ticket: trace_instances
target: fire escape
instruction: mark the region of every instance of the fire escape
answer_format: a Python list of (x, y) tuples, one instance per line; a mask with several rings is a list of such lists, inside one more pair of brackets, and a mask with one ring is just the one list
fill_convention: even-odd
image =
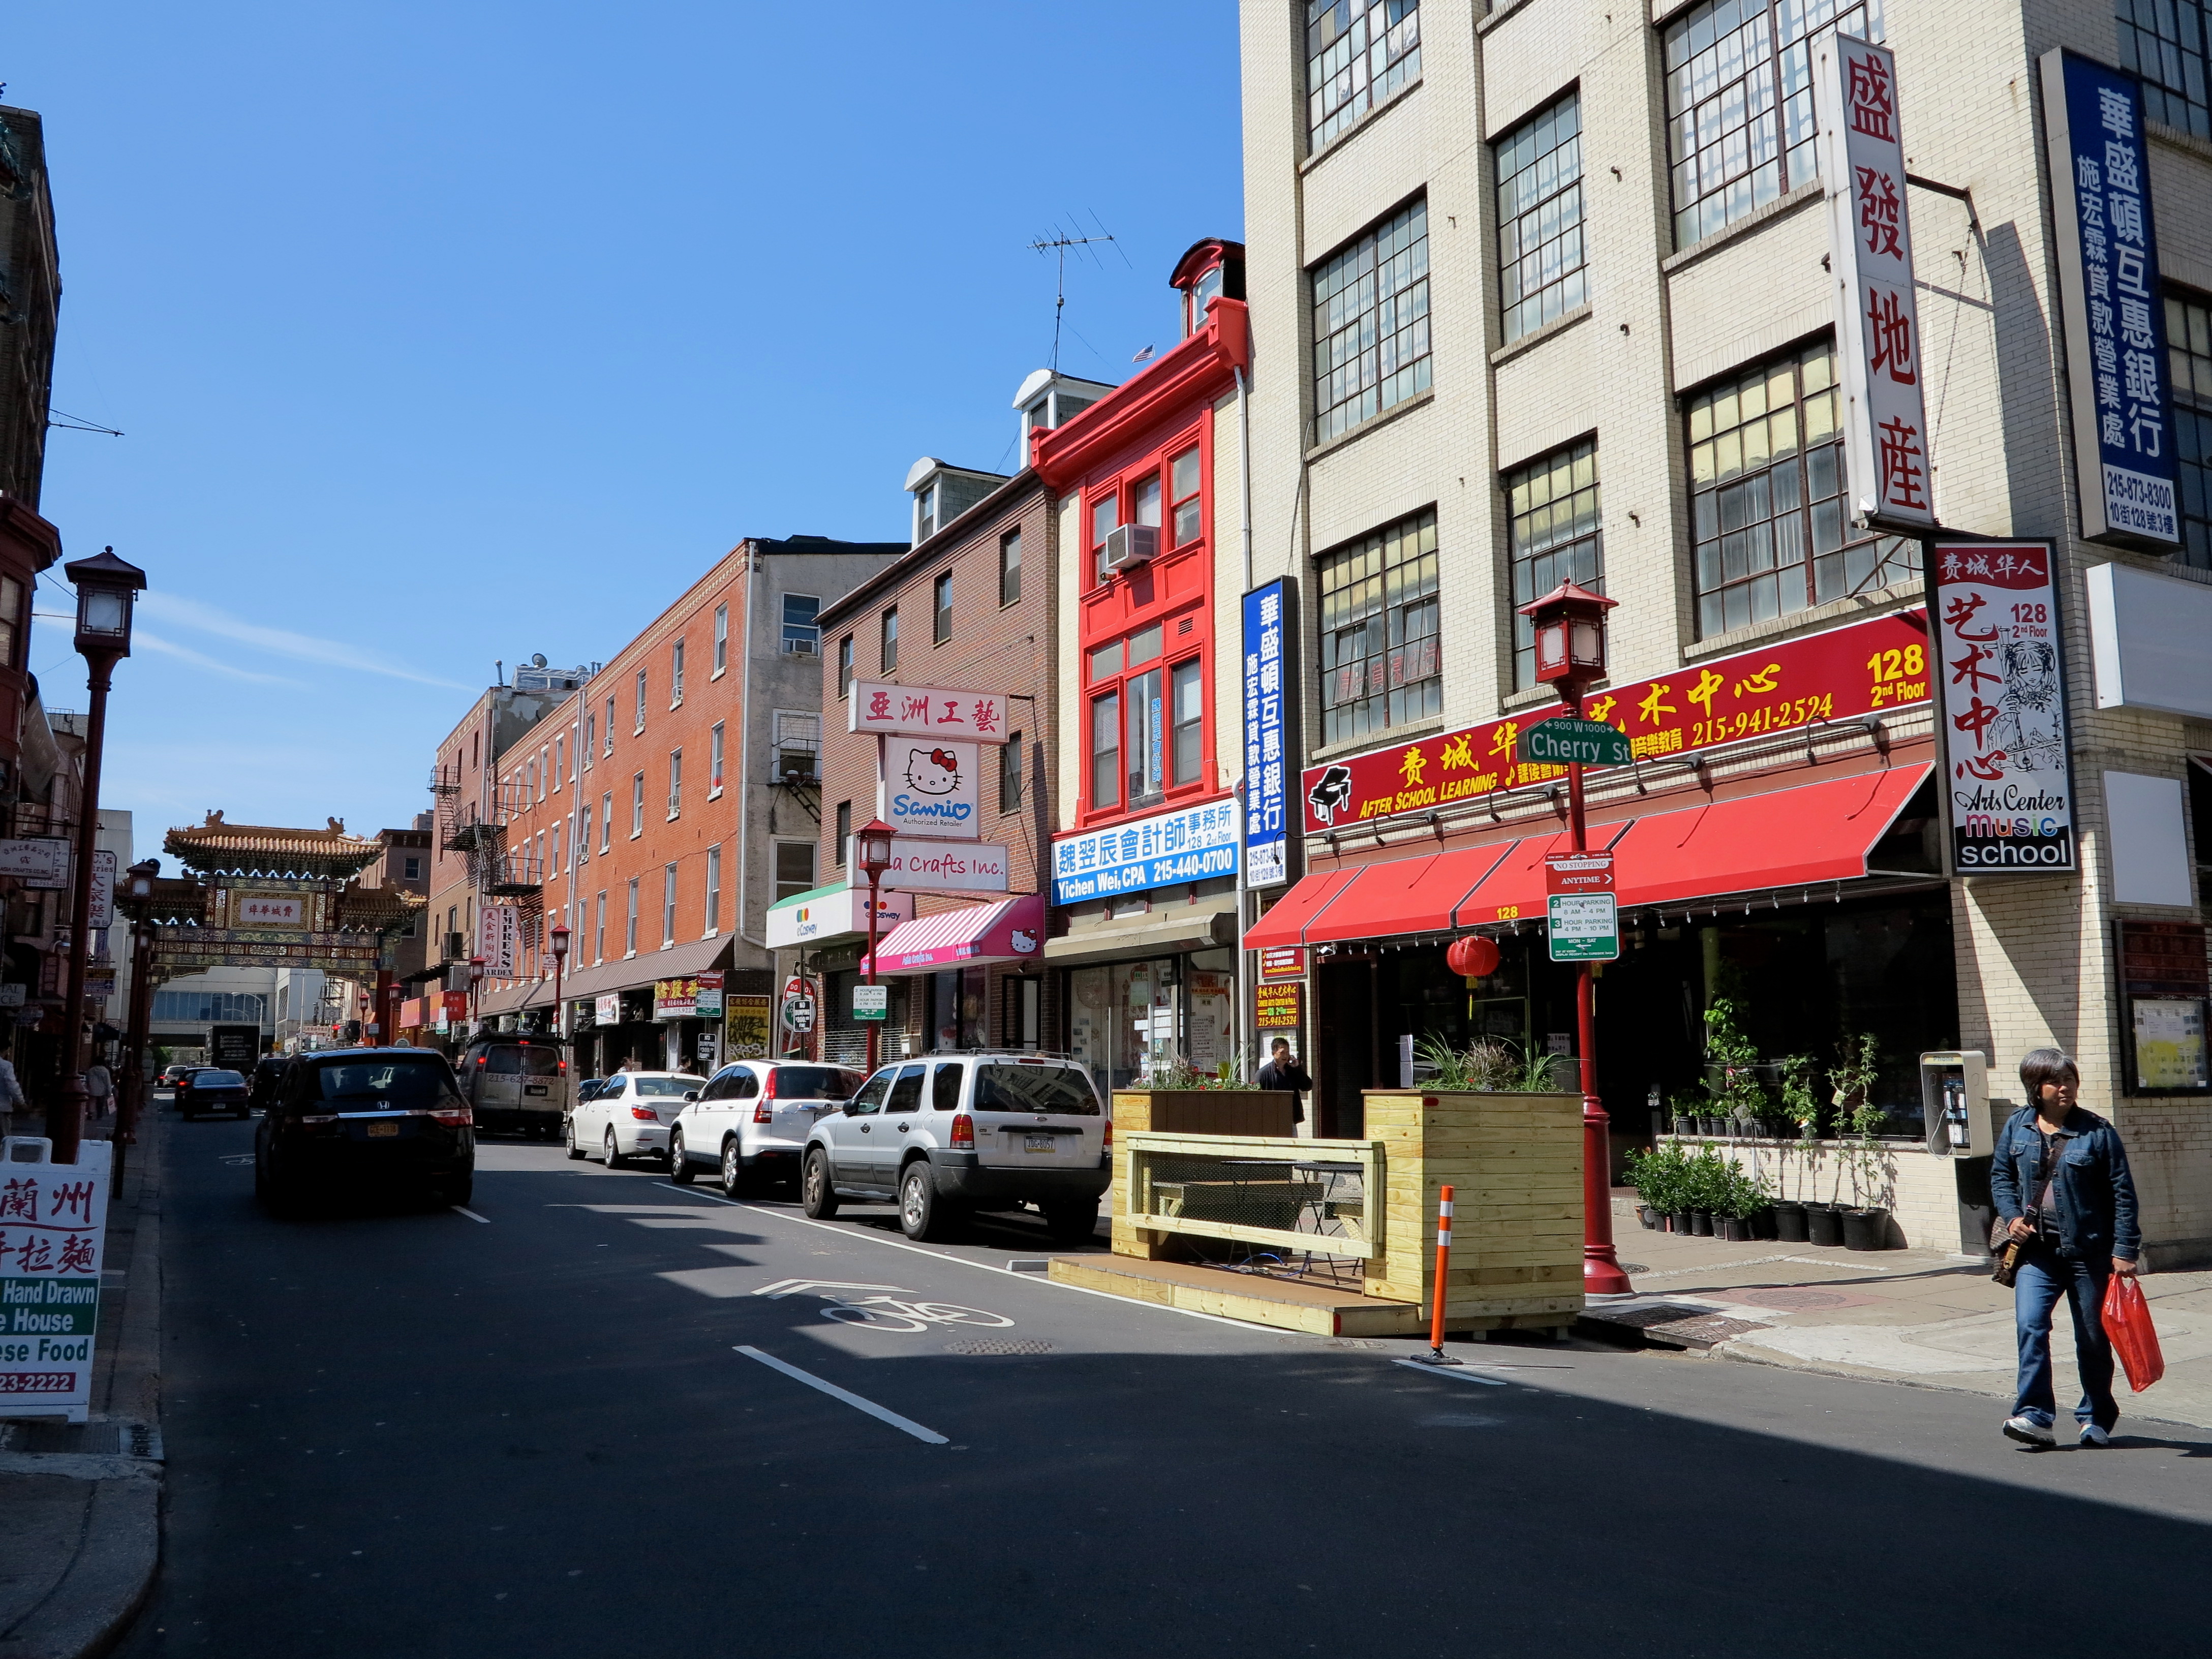
[[(494, 785), (491, 815), (486, 818), (477, 801), (464, 801), (457, 769), (441, 765), (434, 769), (429, 787), (434, 798), (442, 848), (466, 855), (469, 882), (483, 901), (498, 900), (514, 903), (519, 911), (525, 948), (539, 948), (544, 915), (544, 861), (530, 851), (527, 840), (516, 850), (508, 850), (508, 825), (526, 806), (525, 786), (514, 781)], [(446, 939), (446, 960), (465, 961), (473, 954), (473, 942), (458, 934)]]

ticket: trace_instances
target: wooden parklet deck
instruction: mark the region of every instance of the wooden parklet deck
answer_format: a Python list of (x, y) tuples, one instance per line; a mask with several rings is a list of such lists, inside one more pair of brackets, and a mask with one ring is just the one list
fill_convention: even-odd
[[(1050, 1277), (1060, 1282), (1126, 1298), (1195, 1311), (1263, 1326), (1323, 1335), (1353, 1337), (1412, 1336), (1426, 1334), (1428, 1312), (1413, 1303), (1370, 1297), (1341, 1286), (1112, 1255), (1051, 1258)], [(1448, 1322), (1453, 1331), (1565, 1327), (1571, 1324), (1576, 1314), (1562, 1310), (1485, 1316), (1450, 1316)]]

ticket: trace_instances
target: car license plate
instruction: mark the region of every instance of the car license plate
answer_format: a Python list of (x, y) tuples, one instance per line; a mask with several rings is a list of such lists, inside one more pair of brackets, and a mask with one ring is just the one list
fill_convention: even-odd
[(524, 1089), (525, 1096), (539, 1097), (548, 1096), (550, 1086), (543, 1085), (526, 1085)]
[(1024, 1136), (1024, 1152), (1042, 1152), (1049, 1153), (1056, 1150), (1057, 1136), (1050, 1132), (1042, 1133), (1030, 1133)]
[(370, 1138), (397, 1137), (400, 1126), (396, 1121), (374, 1121), (368, 1126), (367, 1133)]

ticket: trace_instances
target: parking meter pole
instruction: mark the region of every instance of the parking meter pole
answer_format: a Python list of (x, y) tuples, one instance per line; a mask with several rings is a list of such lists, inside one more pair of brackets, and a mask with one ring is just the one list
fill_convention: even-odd
[[(1583, 1283), (1585, 1295), (1620, 1295), (1631, 1293), (1631, 1283), (1619, 1264), (1612, 1227), (1610, 1165), (1610, 1123), (1596, 1088), (1594, 975), (1591, 963), (1578, 964), (1577, 988), (1577, 1050), (1583, 1109), (1585, 1230)], [(1571, 843), (1577, 854), (1588, 851), (1583, 765), (1568, 764)], [(1572, 717), (1583, 717), (1580, 688), (1569, 687), (1565, 699)]]

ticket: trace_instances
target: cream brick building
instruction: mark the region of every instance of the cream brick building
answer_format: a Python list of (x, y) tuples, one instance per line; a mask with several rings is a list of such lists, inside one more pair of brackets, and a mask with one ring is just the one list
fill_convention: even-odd
[[(1610, 687), (1657, 682), (1922, 606), (1919, 550), (1849, 528), (1831, 446), (1837, 300), (1806, 85), (1812, 43), (1837, 25), (1895, 51), (1916, 269), (1934, 506), (1947, 532), (2057, 543), (2080, 873), (1944, 878), (1936, 719), (1924, 696), (1865, 720), (1813, 720), (1593, 781), (1593, 839), (1655, 815), (1766, 801), (1778, 836), (1832, 834), (1777, 792), (1815, 785), (1889, 794), (1863, 876), (1821, 882), (1715, 866), (1704, 888), (1623, 912), (1625, 952), (1599, 985), (1601, 1072), (1620, 1145), (1649, 1132), (1645, 1108), (1695, 1085), (1701, 1013), (1725, 994), (1765, 1053), (1820, 1052), (1852, 1030), (1881, 1036), (1884, 1097), (1911, 1119), (1917, 1048), (1984, 1049), (1994, 1097), (2016, 1099), (2021, 1054), (2053, 1042), (2081, 1059), (2089, 1107), (2115, 1118), (2131, 1146), (2154, 1264), (2212, 1258), (2212, 1097), (2129, 1094), (2117, 921), (2200, 922), (2191, 757), (2212, 751), (2212, 723), (2111, 696), (2094, 665), (2087, 573), (2106, 563), (2156, 574), (2153, 608), (2212, 604), (2212, 551), (2158, 557), (2082, 539), (2039, 59), (2055, 48), (2145, 75), (2151, 200), (2182, 385), (2191, 319), (2212, 303), (2212, 163), (2203, 70), (2129, 0), (1243, 0), (1254, 578), (1289, 577), (1302, 591), (1305, 765), (1413, 750), (1556, 701), (1516, 662), (1515, 602), (1571, 574), (1611, 597)], [(1340, 881), (1261, 893), (1258, 939), (1309, 946), (1305, 1033), (1320, 1066), (1322, 1127), (1352, 1128), (1360, 1084), (1395, 1081), (1397, 1036), (1488, 1031), (1559, 1048), (1563, 976), (1520, 923), (1506, 867), (1473, 863), (1464, 903), (1375, 908), (1386, 877), (1341, 884), (1358, 866), (1534, 844), (1561, 824), (1552, 780), (1506, 774), (1476, 797), (1305, 829), (1303, 870)], [(2120, 901), (2105, 775), (2182, 781), (2172, 823), (2147, 826), (2191, 904)], [(1442, 942), (1480, 923), (1507, 946), (1498, 977), (1461, 988), (1441, 967)], [(2176, 446), (2197, 433), (2179, 393)], [(1643, 836), (1622, 841), (1624, 890)]]

